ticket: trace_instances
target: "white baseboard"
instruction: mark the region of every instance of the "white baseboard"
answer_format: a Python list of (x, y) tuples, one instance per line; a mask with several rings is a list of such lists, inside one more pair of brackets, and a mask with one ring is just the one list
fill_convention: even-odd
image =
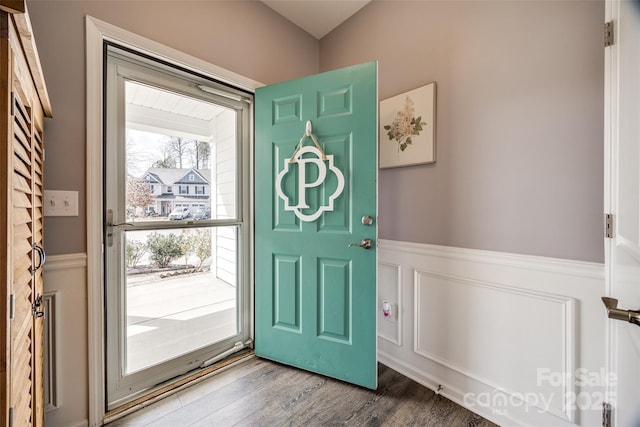
[(423, 370), (417, 369), (401, 360), (390, 355), (382, 351), (378, 351), (378, 358), (379, 362), (391, 368), (409, 378), (454, 402), (491, 421), (499, 425), (512, 427), (519, 426), (526, 426), (517, 420), (508, 416), (508, 414), (501, 415), (494, 412), (490, 408), (483, 406), (474, 404), (468, 397), (465, 400), (465, 392), (450, 386), (444, 386), (441, 380), (428, 374)]
[(596, 400), (605, 389), (598, 385), (584, 386), (575, 372), (597, 375), (605, 365), (604, 340), (606, 323), (599, 298), (604, 293), (604, 265), (594, 263), (382, 240), (379, 244), (378, 287), (379, 302), (386, 300), (398, 313), (391, 319), (378, 315), (379, 357), (382, 362), (434, 390), (491, 420), (504, 425), (545, 425), (552, 426), (591, 425), (600, 418), (600, 408), (584, 403), (575, 404), (570, 399), (580, 397)]

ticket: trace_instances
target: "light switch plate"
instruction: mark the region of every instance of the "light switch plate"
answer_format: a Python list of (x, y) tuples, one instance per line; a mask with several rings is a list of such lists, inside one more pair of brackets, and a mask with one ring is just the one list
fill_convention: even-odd
[(44, 190), (44, 217), (59, 216), (78, 216), (78, 191)]

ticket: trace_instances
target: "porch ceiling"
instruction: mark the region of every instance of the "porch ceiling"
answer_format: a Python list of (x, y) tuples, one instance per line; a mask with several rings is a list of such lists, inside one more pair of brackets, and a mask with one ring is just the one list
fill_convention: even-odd
[(126, 89), (127, 119), (127, 127), (129, 128), (171, 136), (175, 136), (211, 142), (212, 136), (212, 124), (216, 116), (225, 110), (221, 107), (193, 98), (133, 82), (127, 82)]

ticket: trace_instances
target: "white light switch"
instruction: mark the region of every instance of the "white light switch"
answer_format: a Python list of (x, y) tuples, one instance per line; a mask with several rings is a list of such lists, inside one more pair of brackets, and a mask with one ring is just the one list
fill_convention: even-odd
[(78, 216), (78, 191), (73, 191), (45, 190), (44, 193), (44, 216)]

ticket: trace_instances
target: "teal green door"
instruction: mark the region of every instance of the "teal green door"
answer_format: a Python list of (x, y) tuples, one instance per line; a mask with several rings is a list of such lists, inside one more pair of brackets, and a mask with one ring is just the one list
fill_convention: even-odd
[[(377, 149), (377, 64), (372, 62), (261, 88), (256, 91), (255, 192), (255, 352), (259, 356), (374, 389), (377, 385), (376, 327), (376, 243)], [(371, 249), (348, 245), (361, 243), (365, 239), (371, 239)], [(365, 225), (364, 216), (374, 218), (373, 224)], [(307, 121), (312, 131), (307, 135)]]

